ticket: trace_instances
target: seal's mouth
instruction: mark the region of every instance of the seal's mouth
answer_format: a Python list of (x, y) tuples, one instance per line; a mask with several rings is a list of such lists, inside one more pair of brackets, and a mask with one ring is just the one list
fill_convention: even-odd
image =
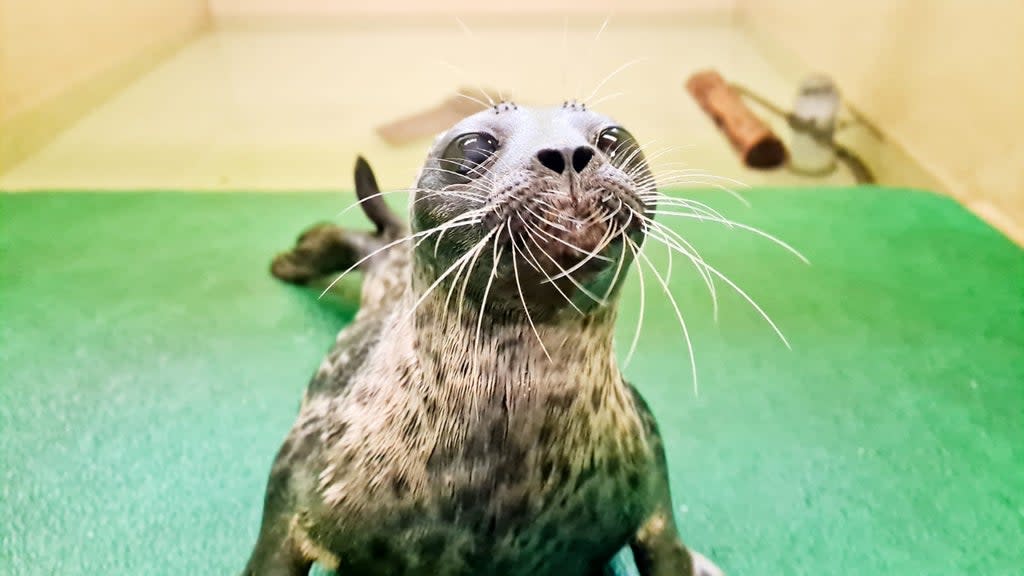
[(544, 276), (555, 277), (571, 274), (577, 279), (582, 280), (614, 263), (617, 255), (622, 253), (625, 238), (630, 237), (636, 242), (643, 233), (643, 220), (646, 215), (645, 206), (631, 189), (619, 183), (595, 179), (591, 182), (572, 182), (562, 187), (548, 187), (537, 184), (501, 199), (484, 219), (484, 227), (498, 234), (500, 242), (520, 253), (533, 269)]

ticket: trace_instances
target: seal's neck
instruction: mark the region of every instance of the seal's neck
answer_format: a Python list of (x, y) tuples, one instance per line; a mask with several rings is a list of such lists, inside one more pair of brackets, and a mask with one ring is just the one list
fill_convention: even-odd
[(521, 309), (487, 313), (481, 318), (477, 307), (465, 302), (457, 303), (457, 295), (448, 300), (448, 287), (441, 285), (425, 297), (421, 296), (430, 282), (413, 279), (412, 300), (420, 302), (414, 313), (416, 351), (427, 387), (457, 395), (486, 394), (500, 389), (503, 394), (510, 392), (523, 401), (539, 400), (553, 394), (576, 394), (592, 388), (619, 385), (621, 378), (614, 354), (613, 336), (616, 313), (614, 303), (582, 314), (570, 307), (544, 319), (531, 321)]

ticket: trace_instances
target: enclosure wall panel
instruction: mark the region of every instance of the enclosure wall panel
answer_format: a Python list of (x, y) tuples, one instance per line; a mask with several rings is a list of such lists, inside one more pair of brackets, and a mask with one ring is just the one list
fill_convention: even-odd
[(825, 2), (814, 0), (738, 0), (738, 19), (756, 34), (775, 42), (813, 68), (834, 75), (848, 98), (912, 154), (951, 194), (1024, 243), (1024, 103), (1024, 78), (1019, 57), (1024, 54), (1024, 3), (1014, 0), (994, 0), (986, 2), (915, 0), (840, 0)]

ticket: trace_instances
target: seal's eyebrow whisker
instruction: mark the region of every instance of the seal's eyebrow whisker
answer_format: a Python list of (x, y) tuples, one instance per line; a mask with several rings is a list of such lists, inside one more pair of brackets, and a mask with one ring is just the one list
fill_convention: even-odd
[[(474, 84), (474, 88), (486, 99), (490, 106), (484, 105), (484, 108), (493, 107), (496, 103), (478, 81), (470, 81)], [(437, 61), (441, 64), (448, 67), (465, 78), (469, 78), (469, 74), (461, 67), (443, 59)], [(473, 33), (465, 23), (457, 15), (455, 18), (462, 30), (471, 41), (473, 41)]]
[(604, 102), (612, 100), (624, 96), (630, 93), (626, 91), (619, 91), (601, 97), (591, 103), (587, 103), (587, 105), (595, 108)]
[[(513, 237), (509, 239), (512, 252), (512, 261), (517, 290), (520, 299), (529, 324), (545, 356), (551, 361), (551, 357), (534, 323), (528, 307), (522, 290), (520, 278), (518, 273), (516, 244)], [(505, 223), (510, 236), (512, 236), (511, 219)]]
[(593, 90), (582, 102), (585, 105), (589, 105), (591, 100), (600, 90), (603, 86), (617, 75), (632, 66), (647, 59), (648, 58), (636, 58), (620, 66), (609, 74), (600, 82), (597, 85)]
[(454, 96), (465, 99), (475, 103), (479, 105), (485, 109), (491, 107), (487, 103), (477, 98), (471, 96), (460, 91), (458, 91)]

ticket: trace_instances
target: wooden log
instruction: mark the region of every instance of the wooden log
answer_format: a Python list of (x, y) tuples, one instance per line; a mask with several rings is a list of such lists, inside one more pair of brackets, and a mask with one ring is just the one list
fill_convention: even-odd
[(697, 72), (686, 81), (686, 88), (702, 108), (725, 134), (746, 165), (753, 168), (764, 169), (776, 168), (785, 163), (787, 154), (782, 141), (772, 132), (771, 128), (748, 108), (740, 96), (715, 70)]

